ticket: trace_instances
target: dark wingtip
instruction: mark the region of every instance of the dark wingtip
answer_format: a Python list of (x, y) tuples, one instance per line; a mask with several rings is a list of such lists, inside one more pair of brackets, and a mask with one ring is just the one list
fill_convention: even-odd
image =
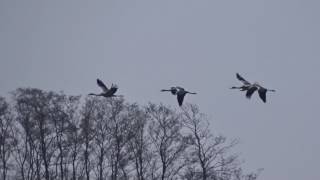
[(102, 82), (98, 77), (96, 81), (98, 85), (99, 84), (102, 83)]

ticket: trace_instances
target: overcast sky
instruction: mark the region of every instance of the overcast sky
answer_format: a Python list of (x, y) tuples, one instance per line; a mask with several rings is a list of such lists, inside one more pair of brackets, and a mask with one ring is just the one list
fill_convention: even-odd
[[(163, 0), (159, 1), (145, 0), (110, 1), (64, 0), (49, 1), (41, 0), (0, 0), (0, 95), (8, 97), (8, 92), (20, 87), (32, 87), (46, 90), (63, 91), (68, 94), (85, 96), (90, 92), (100, 92), (94, 81), (99, 77), (107, 84), (116, 83), (120, 87), (119, 91), (129, 102), (137, 102), (142, 105), (148, 102), (163, 103), (178, 108), (176, 98), (166, 93), (160, 93), (160, 89), (178, 85), (199, 94), (186, 96), (185, 102), (198, 104), (202, 111), (210, 117), (212, 126), (216, 133), (221, 133), (230, 138), (239, 138), (241, 143), (236, 150), (246, 162), (244, 166), (247, 170), (264, 169), (259, 180), (313, 180), (320, 179), (319, 167), (320, 155), (319, 81), (320, 73), (320, 1), (316, 0)], [(252, 82), (257, 81), (266, 87), (276, 89), (277, 93), (269, 93), (266, 105), (255, 94), (251, 100), (247, 100), (243, 93), (227, 88), (240, 84), (235, 77), (236, 71)]]

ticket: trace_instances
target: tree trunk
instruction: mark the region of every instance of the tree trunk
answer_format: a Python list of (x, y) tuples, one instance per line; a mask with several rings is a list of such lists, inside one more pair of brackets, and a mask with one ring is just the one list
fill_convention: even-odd
[(99, 180), (103, 180), (103, 166), (104, 152), (104, 148), (101, 148), (100, 150), (99, 165)]
[(88, 145), (89, 147), (88, 142), (86, 142), (85, 157), (85, 165), (86, 179), (89, 180), (90, 180), (90, 176), (89, 167), (88, 168), (89, 164), (89, 159), (88, 155), (89, 157), (88, 147)]
[(2, 168), (3, 171), (2, 172), (2, 179), (5, 180), (6, 180), (6, 170), (7, 172), (6, 162), (4, 154), (3, 155), (3, 159), (1, 160), (3, 160), (2, 164), (3, 168), (2, 166), (3, 170)]
[(41, 133), (40, 131), (41, 135), (41, 145), (42, 157), (44, 162), (45, 172), (45, 178), (46, 180), (50, 180), (49, 167), (47, 157), (47, 151), (46, 144), (44, 138), (44, 130), (41, 128), (43, 128), (41, 125), (40, 129)]
[(63, 180), (64, 179), (64, 175), (63, 160), (63, 151), (61, 143), (59, 143), (58, 147), (59, 145), (60, 155), (60, 179)]

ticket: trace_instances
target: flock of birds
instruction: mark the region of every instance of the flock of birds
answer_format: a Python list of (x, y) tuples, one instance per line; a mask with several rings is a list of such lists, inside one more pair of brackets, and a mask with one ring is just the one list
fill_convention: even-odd
[[(262, 87), (261, 85), (256, 82), (254, 83), (253, 84), (246, 80), (238, 73), (236, 73), (236, 76), (238, 80), (242, 82), (242, 86), (240, 86), (236, 87), (236, 86), (229, 88), (232, 89), (238, 89), (241, 91), (246, 91), (246, 96), (249, 100), (251, 98), (255, 91), (258, 91), (259, 96), (261, 100), (265, 103), (266, 103), (266, 94), (268, 91), (271, 92), (275, 92), (275, 90)], [(107, 97), (105, 98), (114, 97), (118, 97), (122, 95), (115, 95), (118, 89), (117, 85), (112, 84), (110, 88), (109, 88), (99, 79), (97, 79), (97, 83), (98, 85), (102, 90), (103, 91), (99, 94), (91, 93), (88, 95), (100, 96)], [(194, 92), (190, 92), (181, 87), (177, 86), (176, 87), (172, 87), (169, 89), (162, 89), (161, 92), (167, 92), (165, 91), (171, 92), (172, 95), (177, 96), (177, 98), (179, 106), (182, 106), (184, 98), (186, 94), (197, 94)]]

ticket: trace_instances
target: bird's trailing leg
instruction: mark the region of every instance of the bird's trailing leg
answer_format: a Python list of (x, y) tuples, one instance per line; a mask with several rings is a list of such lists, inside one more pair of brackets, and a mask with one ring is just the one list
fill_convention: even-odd
[(236, 87), (234, 86), (229, 89), (239, 89), (240, 91), (244, 91), (248, 90), (248, 86), (244, 86)]
[(125, 96), (123, 95), (113, 95), (113, 97), (117, 97), (122, 98)]
[(101, 94), (90, 93), (87, 95), (100, 96), (101, 96)]

